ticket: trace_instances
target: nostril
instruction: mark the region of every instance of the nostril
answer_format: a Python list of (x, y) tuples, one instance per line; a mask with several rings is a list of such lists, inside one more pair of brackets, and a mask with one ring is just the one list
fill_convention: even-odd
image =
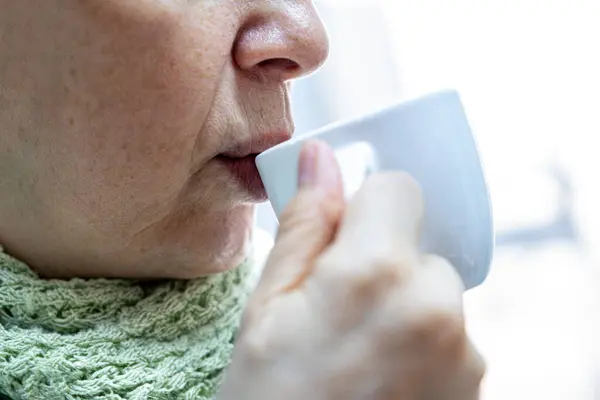
[(275, 69), (286, 72), (297, 72), (300, 68), (299, 64), (290, 59), (284, 58), (272, 58), (262, 61), (257, 65), (261, 68), (271, 69)]

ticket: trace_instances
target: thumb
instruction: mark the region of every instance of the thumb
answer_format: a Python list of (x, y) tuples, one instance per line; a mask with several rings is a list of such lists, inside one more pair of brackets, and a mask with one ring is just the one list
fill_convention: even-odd
[(323, 142), (315, 140), (308, 140), (301, 151), (299, 159), (298, 192), (282, 214), (278, 234), (272, 251), (256, 291), (264, 294), (291, 290), (301, 284), (305, 277), (310, 274), (314, 261), (332, 241), (337, 229), (345, 204), (340, 170), (333, 152), (329, 146)]

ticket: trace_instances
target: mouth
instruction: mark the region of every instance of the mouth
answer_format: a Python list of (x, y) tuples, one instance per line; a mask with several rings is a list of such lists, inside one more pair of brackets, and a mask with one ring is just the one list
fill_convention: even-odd
[(217, 156), (216, 160), (226, 167), (241, 188), (250, 196), (250, 200), (257, 203), (266, 201), (268, 197), (264, 186), (255, 163), (256, 157), (262, 152), (266, 150), (290, 139), (292, 135), (290, 132), (281, 132), (274, 134), (262, 135), (258, 138), (241, 143)]
[(242, 187), (244, 191), (250, 195), (251, 201), (256, 202), (262, 202), (266, 201), (268, 197), (257, 168), (255, 164), (255, 159), (258, 154), (253, 154), (243, 157), (229, 157), (220, 155), (215, 158), (226, 167), (238, 184)]

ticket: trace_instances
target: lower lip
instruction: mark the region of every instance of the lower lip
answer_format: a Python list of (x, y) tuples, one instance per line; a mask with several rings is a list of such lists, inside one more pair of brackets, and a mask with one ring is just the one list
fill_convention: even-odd
[(267, 201), (267, 194), (255, 163), (256, 155), (251, 155), (245, 157), (237, 158), (222, 156), (218, 156), (217, 159), (232, 173), (239, 185), (243, 187), (246, 192), (250, 194), (252, 201), (259, 202)]

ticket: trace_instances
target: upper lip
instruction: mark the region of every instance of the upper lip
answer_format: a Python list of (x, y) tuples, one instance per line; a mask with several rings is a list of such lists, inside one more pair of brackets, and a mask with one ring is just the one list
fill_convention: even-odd
[(280, 131), (254, 136), (242, 142), (237, 143), (225, 151), (221, 153), (223, 156), (233, 158), (241, 158), (252, 155), (258, 154), (268, 149), (286, 141), (292, 137), (292, 133), (289, 131), (284, 130)]

